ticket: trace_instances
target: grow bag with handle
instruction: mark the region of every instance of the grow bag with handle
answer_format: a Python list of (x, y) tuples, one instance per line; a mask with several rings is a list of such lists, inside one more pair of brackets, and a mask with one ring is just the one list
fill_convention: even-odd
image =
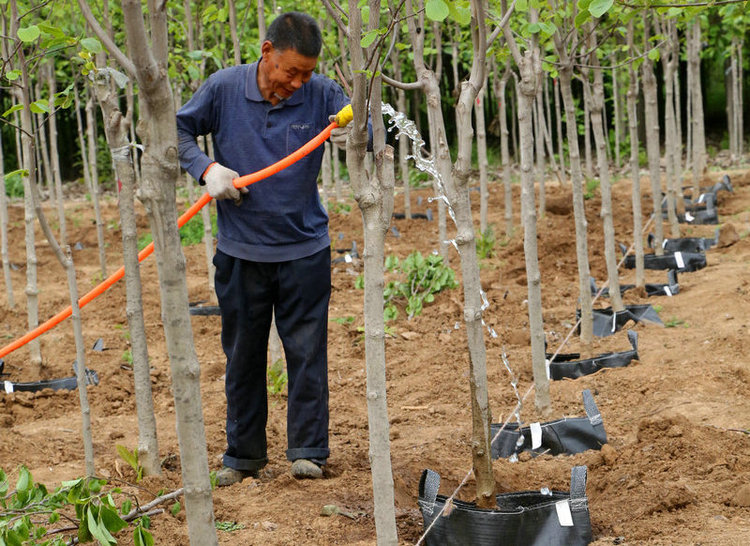
[(506, 458), (524, 451), (530, 451), (533, 455), (546, 454), (556, 455), (563, 454), (575, 454), (591, 449), (599, 450), (608, 441), (601, 416), (590, 389), (584, 389), (582, 395), (586, 417), (564, 418), (544, 423), (533, 423), (529, 426), (521, 427), (516, 423), (508, 423), (503, 428), (501, 424), (491, 424), (491, 435), (493, 439), (491, 449), (493, 459)]
[[(694, 253), (698, 254), (703, 253), (718, 243), (718, 237), (719, 233), (718, 227), (714, 238), (697, 237), (675, 238), (671, 238), (663, 239), (662, 243), (662, 247), (666, 253), (674, 253), (678, 252), (689, 253)], [(655, 237), (650, 232), (647, 238), (647, 243), (650, 248), (654, 248), (655, 242)]]
[[(637, 349), (638, 335), (634, 330), (628, 330), (627, 335), (633, 350), (611, 353), (605, 353), (596, 357), (577, 361), (571, 361), (564, 355), (557, 355), (554, 361), (549, 361), (547, 366), (549, 378), (553, 380), (558, 380), (566, 378), (573, 379), (594, 373), (604, 368), (626, 367), (633, 360), (639, 360)], [(563, 361), (557, 361), (558, 357)]]
[[(622, 311), (614, 312), (612, 308), (596, 309), (592, 310), (592, 323), (593, 335), (599, 337), (606, 337), (612, 335), (618, 331), (631, 320), (635, 322), (651, 322), (663, 327), (663, 323), (655, 309), (649, 304), (633, 304), (624, 306), (627, 307)], [(576, 310), (576, 320), (580, 319), (580, 309)], [(580, 336), (580, 322), (576, 331)]]
[[(676, 270), (669, 270), (667, 275), (669, 280), (666, 284), (652, 283), (645, 283), (644, 287), (648, 296), (673, 296), (679, 293), (679, 284), (677, 278), (677, 274)], [(599, 289), (594, 278), (590, 276), (590, 288), (592, 297), (599, 293)], [(635, 288), (635, 284), (624, 284), (619, 286), (621, 295), (626, 291)], [(609, 287), (603, 287), (601, 294), (604, 297), (609, 297)]]
[(450, 509), (444, 509), (448, 498), (439, 494), (440, 474), (428, 469), (424, 470), (420, 480), (418, 501), (422, 514), (426, 532), (425, 543), (429, 546), (491, 546), (510, 545), (539, 546), (546, 545), (574, 546), (590, 544), (592, 534), (586, 490), (587, 466), (572, 467), (570, 491), (552, 491), (547, 494), (541, 491), (526, 491), (500, 494), (496, 496), (497, 505), (496, 509), (480, 509), (473, 503), (452, 499)]
[[(659, 256), (652, 254), (644, 254), (644, 268), (651, 270), (675, 270), (679, 273), (690, 272), (696, 271), (706, 267), (707, 263), (705, 254), (701, 252), (684, 252), (678, 251), (671, 254), (666, 254)], [(634, 269), (636, 265), (635, 260), (635, 255), (625, 255), (624, 267), (627, 269)], [(621, 250), (624, 256), (628, 250), (624, 245), (620, 244)]]

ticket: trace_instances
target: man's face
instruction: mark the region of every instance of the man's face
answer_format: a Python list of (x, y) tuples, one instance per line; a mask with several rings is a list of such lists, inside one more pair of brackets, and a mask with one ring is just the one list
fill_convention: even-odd
[(295, 49), (289, 49), (282, 51), (276, 50), (270, 42), (266, 41), (262, 46), (261, 50), (263, 54), (262, 68), (265, 78), (263, 93), (266, 98), (275, 96), (279, 99), (287, 99), (305, 83), (311, 78), (317, 62), (317, 57), (307, 57), (300, 54)]

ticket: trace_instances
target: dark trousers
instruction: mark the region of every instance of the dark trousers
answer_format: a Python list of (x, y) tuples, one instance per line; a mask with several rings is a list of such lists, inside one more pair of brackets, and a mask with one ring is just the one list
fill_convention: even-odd
[(277, 329), (285, 351), (288, 379), (287, 439), (287, 458), (291, 461), (302, 458), (324, 461), (329, 456), (328, 440), (327, 323), (331, 285), (330, 247), (308, 257), (280, 263), (261, 263), (235, 258), (218, 251), (212, 260), (216, 267), (215, 286), (222, 317), (222, 346), (226, 356), (227, 446), (223, 459), (224, 465), (241, 470), (258, 470), (268, 463), (266, 434), (267, 412), (267, 348), (272, 315), (274, 308)]

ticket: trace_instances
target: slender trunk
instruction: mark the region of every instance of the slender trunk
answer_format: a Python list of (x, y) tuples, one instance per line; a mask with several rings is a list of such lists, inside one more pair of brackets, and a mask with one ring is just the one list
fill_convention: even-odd
[(538, 182), (538, 217), (544, 217), (546, 202), (545, 173), (544, 146), (544, 128), (541, 87), (540, 85), (533, 103), (534, 122), (534, 138), (536, 161), (536, 178)]
[(690, 29), (689, 34), (692, 44), (688, 61), (692, 66), (692, 87), (693, 161), (693, 183), (697, 185), (706, 169), (706, 150), (704, 118), (700, 63), (701, 33), (700, 18), (696, 17)]
[(80, 101), (78, 91), (77, 81), (74, 87), (74, 102), (76, 113), (76, 117), (78, 136), (85, 187), (90, 191), (91, 185), (91, 175), (87, 158), (87, 152), (88, 148), (82, 120)]
[(448, 264), (450, 245), (447, 234), (446, 202), (443, 198), (444, 192), (442, 186), (447, 178), (451, 176), (451, 162), (441, 109), (441, 99), (438, 87), (438, 83), (433, 73), (430, 74), (432, 88), (425, 89), (431, 151), (442, 180), (433, 180), (434, 191), (437, 197), (438, 213), (438, 227), (439, 249), (440, 254), (443, 258), (444, 263)]
[(544, 110), (545, 114), (541, 116), (542, 125), (541, 130), (546, 148), (547, 155), (552, 169), (555, 173), (560, 184), (564, 186), (565, 182), (563, 173), (561, 171), (555, 158), (554, 149), (552, 139), (552, 119), (550, 105), (548, 85), (549, 79), (545, 74), (544, 79)]
[(737, 96), (738, 126), (737, 130), (739, 135), (739, 156), (742, 157), (744, 150), (744, 77), (743, 68), (744, 64), (743, 55), (744, 39), (739, 41), (738, 48), (738, 61)]
[[(629, 68), (629, 86), (627, 92), (627, 107), (630, 143), (630, 164), (632, 183), (631, 193), (633, 214), (633, 231), (636, 269), (635, 274), (635, 281), (636, 287), (644, 287), (645, 283), (642, 209), (639, 158), (639, 148), (637, 122), (637, 110), (638, 84), (637, 73), (631, 62)], [(632, 19), (628, 25), (628, 49), (633, 51), (634, 33), (634, 27)]]
[(680, 75), (680, 43), (679, 40), (675, 43), (675, 49), (673, 54), (677, 60), (677, 67), (673, 75), (674, 83), (675, 113), (676, 139), (675, 146), (676, 154), (675, 158), (676, 172), (681, 187), (682, 179), (684, 169), (683, 162), (683, 142), (681, 93), (680, 80), (679, 73)]
[(591, 122), (595, 143), (600, 183), (601, 203), (601, 217), (603, 222), (605, 257), (609, 282), (609, 295), (613, 311), (618, 312), (624, 310), (624, 305), (620, 294), (619, 279), (616, 252), (616, 244), (612, 208), (611, 184), (607, 154), (607, 140), (604, 132), (602, 115), (604, 103), (603, 71), (599, 65), (597, 56), (594, 52), (590, 58), (593, 65), (594, 78), (591, 108)]
[[(45, 186), (49, 194), (50, 201), (56, 201), (56, 196), (54, 192), (54, 179), (53, 179), (45, 124), (42, 117), (39, 117), (38, 122), (35, 127), (38, 138), (38, 147), (40, 158), (41, 159), (39, 173), (44, 173)], [(42, 96), (41, 83), (41, 78), (39, 78), (35, 87), (36, 93), (36, 100), (41, 100)], [(51, 110), (47, 117), (51, 117), (54, 110)], [(51, 89), (48, 95), (52, 96), (54, 93)]]
[[(614, 132), (615, 140), (614, 144), (615, 148), (615, 168), (618, 170), (621, 164), (620, 151), (621, 126), (622, 126), (621, 118), (620, 95), (618, 78), (617, 73), (617, 68), (612, 68), (612, 92), (614, 107)], [(610, 58), (614, 60), (614, 55)]]
[(555, 34), (555, 47), (558, 55), (562, 61), (562, 67), (559, 74), (559, 87), (565, 113), (566, 131), (568, 144), (576, 239), (576, 250), (579, 286), (579, 299), (581, 311), (580, 338), (585, 345), (590, 345), (593, 340), (593, 322), (592, 299), (590, 287), (590, 269), (588, 257), (587, 229), (588, 225), (586, 220), (583, 190), (584, 180), (581, 163), (576, 113), (572, 90), (572, 62), (564, 50), (564, 46), (558, 34)]
[[(665, 144), (664, 148), (665, 156), (667, 199), (667, 212), (672, 238), (680, 237), (680, 232), (677, 214), (678, 184), (674, 167), (674, 151), (673, 144), (676, 138), (674, 102), (673, 72), (675, 68), (675, 60), (671, 53), (671, 44), (667, 44), (662, 50), (661, 58), (663, 67), (665, 90), (665, 112), (664, 116), (665, 134)], [(666, 27), (671, 23), (665, 22)]]
[(190, 543), (211, 546), (218, 544), (214, 522), (200, 387), (200, 369), (194, 347), (185, 273), (186, 267), (177, 226), (177, 213), (174, 187), (179, 175), (175, 113), (172, 94), (167, 77), (167, 30), (165, 5), (149, 1), (150, 35), (146, 33), (142, 3), (138, 0), (123, 0), (122, 6), (129, 52), (136, 68), (141, 102), (139, 129), (144, 144), (142, 198), (148, 212), (155, 246), (166, 347), (170, 363), (185, 500)]
[[(409, 144), (407, 138), (399, 138), (399, 145), (398, 157), (399, 165), (399, 170), (403, 187), (404, 210), (405, 218), (410, 220), (412, 217), (411, 208), (410, 189), (409, 170), (407, 157)], [(406, 98), (404, 90), (397, 90), (397, 107), (400, 112), (406, 112)]]
[(560, 94), (559, 77), (553, 80), (554, 84), (554, 101), (556, 117), (556, 128), (558, 151), (559, 160), (561, 173), (564, 181), (566, 178), (566, 171), (565, 156), (563, 150), (563, 140), (564, 138), (562, 130), (562, 120), (563, 112), (560, 103)]
[(240, 41), (238, 36), (237, 15), (235, 0), (227, 0), (227, 4), (229, 15), (230, 34), (232, 43), (234, 58), (234, 63), (236, 67), (242, 64), (241, 47)]
[(547, 413), (550, 407), (549, 379), (546, 372), (541, 291), (541, 275), (539, 270), (537, 236), (537, 221), (534, 199), (533, 148), (533, 125), (531, 115), (535, 98), (537, 94), (538, 79), (541, 75), (541, 65), (538, 48), (526, 51), (519, 67), (520, 81), (517, 85), (519, 134), (521, 173), (521, 212), (524, 229), (524, 249), (527, 283), (528, 310), (530, 327), (532, 367), (535, 389), (535, 405), (538, 410)]
[(484, 104), (486, 96), (486, 82), (478, 94), (474, 103), (474, 108), (476, 128), (477, 154), (478, 163), (480, 178), (480, 230), (483, 235), (487, 231), (488, 223), (487, 219), (489, 194), (488, 187), (488, 174), (487, 143), (485, 123)]
[(332, 149), (333, 165), (333, 175), (336, 201), (340, 203), (343, 199), (343, 183), (340, 171), (341, 164), (338, 149)]
[(3, 273), (6, 290), (7, 302), (10, 309), (15, 308), (15, 300), (13, 291), (8, 248), (8, 216), (7, 199), (5, 183), (5, 179), (4, 160), (2, 146), (1, 133), (0, 135), (0, 257), (2, 261)]
[[(395, 546), (398, 542), (390, 448), (390, 429), (388, 417), (386, 378), (385, 326), (383, 313), (384, 261), (385, 236), (393, 211), (393, 192), (394, 186), (393, 149), (385, 144), (385, 131), (381, 107), (381, 80), (377, 76), (369, 82), (373, 86), (369, 113), (366, 106), (367, 102), (368, 79), (363, 70), (367, 52), (360, 47), (359, 40), (362, 30), (361, 12), (355, 0), (349, 0), (349, 47), (353, 77), (352, 103), (354, 112), (353, 129), (347, 143), (347, 164), (353, 191), (362, 213), (364, 232), (365, 302), (365, 353), (367, 373), (367, 403), (370, 447), (369, 456), (372, 472), (375, 523), (378, 546)], [(370, 178), (366, 173), (365, 166), (368, 113), (373, 121), (373, 147), (375, 154), (375, 174)], [(378, 13), (380, 0), (370, 0), (370, 14)], [(379, 21), (372, 15), (367, 29), (376, 29)]]
[(266, 31), (266, 23), (264, 9), (264, 0), (257, 0), (257, 13), (258, 23), (259, 39), (258, 43), (262, 43), (265, 39)]
[(498, 101), (498, 113), (500, 121), (501, 154), (502, 168), (502, 173), (504, 192), (504, 206), (505, 234), (507, 238), (511, 238), (513, 231), (513, 203), (512, 188), (511, 167), (509, 149), (509, 133), (507, 123), (507, 112), (506, 89), (507, 83), (510, 76), (509, 64), (507, 64), (502, 77), (498, 81), (497, 89), (495, 93)]
[[(652, 198), (652, 208), (655, 242), (655, 254), (663, 255), (662, 243), (664, 238), (661, 207), (662, 199), (662, 189), (661, 185), (659, 139), (660, 132), (657, 97), (656, 81), (653, 62), (648, 57), (644, 57), (644, 61), (642, 65), (643, 91), (645, 106), (645, 129)], [(648, 26), (647, 15), (644, 15), (644, 23), (646, 30), (644, 37), (644, 42), (646, 49), (650, 45), (648, 41)]]
[(62, 185), (57, 138), (57, 119), (54, 104), (54, 95), (56, 91), (56, 81), (54, 64), (50, 64), (48, 72), (48, 84), (50, 91), (49, 103), (50, 115), (49, 120), (50, 136), (49, 140), (50, 144), (50, 156), (57, 206), (60, 244), (65, 245), (67, 241), (67, 234)]
[(592, 100), (589, 93), (589, 74), (588, 69), (581, 69), (581, 74), (583, 81), (583, 90), (584, 116), (583, 120), (584, 126), (584, 148), (585, 174), (587, 181), (594, 178), (592, 158), (590, 127), (591, 119), (590, 104)]
[(106, 253), (104, 234), (104, 224), (101, 213), (101, 209), (99, 200), (100, 190), (98, 175), (97, 154), (96, 115), (94, 108), (94, 98), (92, 95), (87, 102), (86, 107), (86, 112), (88, 139), (88, 159), (90, 166), (90, 191), (95, 213), (97, 237), (99, 254), (99, 259), (102, 278), (107, 278)]
[(513, 147), (513, 162), (517, 164), (520, 163), (519, 146), (518, 127), (517, 104), (518, 100), (517, 93), (517, 86), (518, 82), (515, 73), (511, 73), (514, 78), (516, 85), (511, 87), (510, 100), (511, 113), (510, 117), (511, 121), (511, 132)]
[(118, 201), (121, 224), (126, 290), (126, 314), (129, 328), (138, 424), (138, 459), (146, 475), (161, 475), (156, 423), (151, 385), (142, 298), (142, 288), (138, 255), (136, 217), (134, 205), (135, 189), (135, 173), (131, 157), (132, 149), (128, 141), (128, 124), (119, 109), (116, 91), (102, 72), (95, 84), (98, 101), (103, 113), (105, 134), (112, 156), (115, 176), (121, 184)]

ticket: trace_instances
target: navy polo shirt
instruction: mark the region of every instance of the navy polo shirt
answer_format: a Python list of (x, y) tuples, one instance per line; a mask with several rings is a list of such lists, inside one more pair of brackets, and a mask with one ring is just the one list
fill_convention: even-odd
[[(257, 63), (226, 68), (212, 74), (193, 96), (177, 113), (180, 163), (197, 181), (212, 161), (196, 144), (196, 136), (212, 134), (215, 161), (243, 175), (257, 171), (274, 163), (298, 149), (329, 125), (328, 118), (350, 102), (338, 84), (317, 73), (290, 97), (273, 106), (263, 98), (257, 84)], [(329, 246), (328, 217), (319, 199), (317, 181), (323, 154), (322, 146), (291, 166), (270, 177), (250, 185), (239, 206), (228, 200), (218, 200), (218, 248), (227, 255), (258, 262), (281, 262), (309, 256)]]

